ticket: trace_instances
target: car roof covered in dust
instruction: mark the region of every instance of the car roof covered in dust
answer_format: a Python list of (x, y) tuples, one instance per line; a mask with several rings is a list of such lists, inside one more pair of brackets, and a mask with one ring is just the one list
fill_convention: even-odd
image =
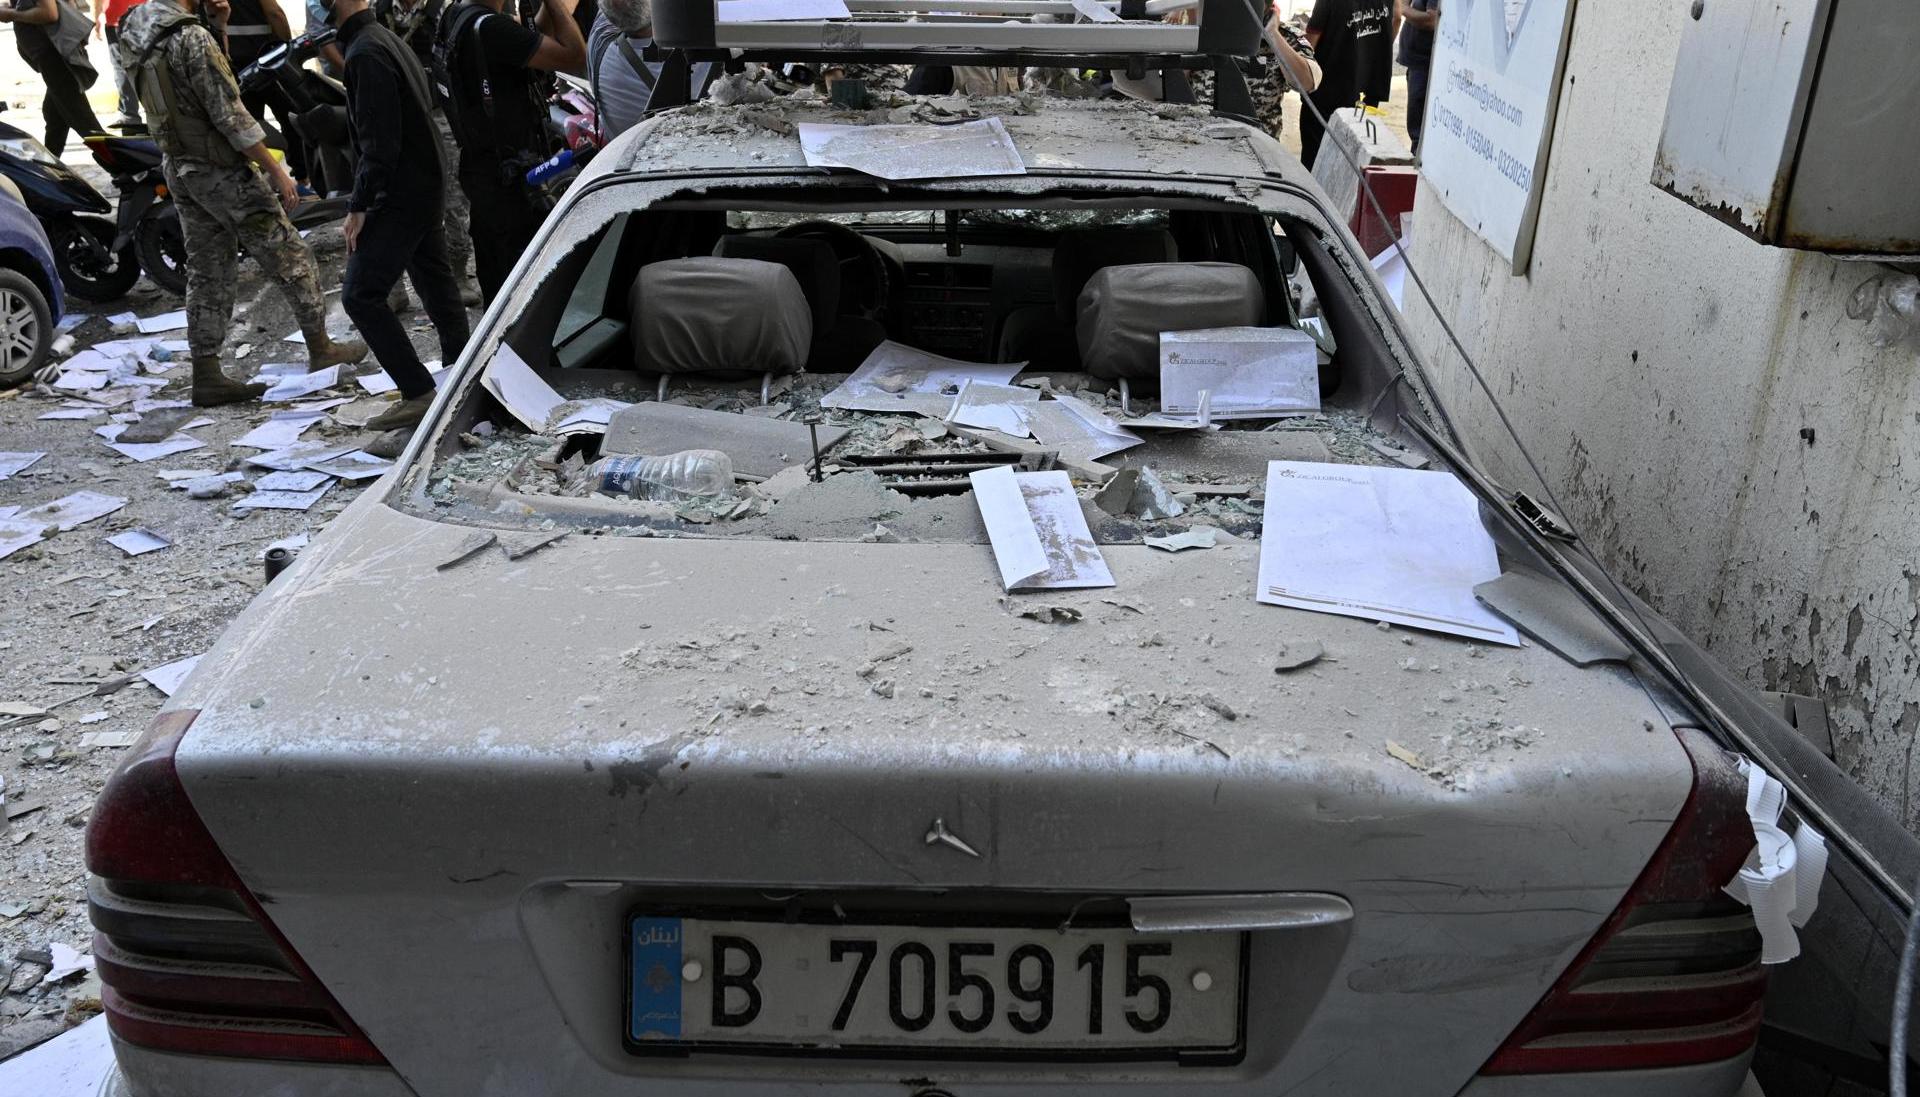
[(1095, 101), (1037, 94), (994, 97), (893, 97), (887, 105), (864, 111), (841, 109), (824, 100), (789, 98), (727, 107), (707, 102), (669, 111), (621, 135), (589, 166), (588, 175), (698, 170), (808, 169), (794, 127), (800, 123), (843, 125), (917, 124), (938, 125), (992, 117), (1000, 117), (1030, 171), (1117, 172), (1238, 177), (1280, 176), (1304, 185), (1307, 172), (1270, 137), (1245, 124), (1215, 117), (1204, 107), (1125, 101)]

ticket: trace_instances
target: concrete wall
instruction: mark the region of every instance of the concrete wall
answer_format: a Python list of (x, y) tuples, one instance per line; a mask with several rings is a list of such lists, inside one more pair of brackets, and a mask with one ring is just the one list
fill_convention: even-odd
[[(1518, 278), (1423, 185), (1414, 220), (1413, 257), (1452, 323), (1479, 363), (1576, 524), (1620, 577), (1757, 687), (1815, 694), (1830, 704), (1839, 763), (1883, 799), (1910, 828), (1920, 823), (1914, 747), (1920, 716), (1920, 648), (1920, 362), (1911, 350), (1874, 348), (1844, 309), (1850, 291), (1882, 268), (1763, 247), (1652, 187), (1648, 182), (1687, 4), (1664, 0), (1586, 0), (1577, 7), (1531, 272)], [(1408, 300), (1409, 323), (1462, 420), (1499, 468), (1498, 427), (1424, 304)]]

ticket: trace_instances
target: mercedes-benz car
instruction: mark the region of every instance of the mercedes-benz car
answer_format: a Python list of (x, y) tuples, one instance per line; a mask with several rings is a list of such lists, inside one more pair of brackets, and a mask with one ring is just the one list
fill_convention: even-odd
[[(337, 517), (210, 650), (103, 792), (87, 834), (96, 953), (123, 1094), (1000, 1097), (1099, 1094), (1700, 1095), (1759, 1093), (1761, 1076), (1870, 1075), (1916, 850), (1776, 710), (1612, 584), (1551, 507), (1496, 483), (1478, 457), (1502, 440), (1464, 436), (1352, 236), (1298, 161), (1258, 128), (1193, 106), (1026, 95), (996, 98), (886, 96), (859, 109), (816, 97), (668, 109), (611, 143), (569, 189), (491, 308), (395, 470)], [(1267, 473), (1280, 462), (1423, 471), (1470, 495), (1505, 584), (1487, 592), (1518, 644), (1257, 600), (1263, 539), (1316, 517), (1270, 505)], [(1320, 412), (1298, 417), (1175, 416), (1158, 400), (1155, 333), (1237, 325), (1310, 335)], [(1833, 858), (1800, 958), (1768, 974), (1753, 913), (1725, 891), (1756, 848), (1741, 757), (1785, 783), (1790, 818), (1826, 833)], [(1009, 594), (971, 476), (1006, 468), (1063, 473), (1112, 585)], [(998, 119), (1022, 170), (929, 177), (812, 164), (801, 125), (935, 126)], [(983, 426), (875, 356), (997, 367), (1042, 405)], [(1063, 398), (1140, 443), (1120, 452), (1051, 441), (1038, 412)], [(844, 398), (862, 368), (870, 401)]]

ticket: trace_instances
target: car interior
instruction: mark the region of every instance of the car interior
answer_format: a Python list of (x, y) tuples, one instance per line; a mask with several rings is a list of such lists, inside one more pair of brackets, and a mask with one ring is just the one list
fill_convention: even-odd
[[(568, 400), (672, 400), (749, 413), (771, 391), (797, 394), (803, 407), (777, 413), (794, 421), (815, 413), (819, 398), (887, 342), (963, 362), (1025, 364), (1016, 381), (1072, 392), (1123, 416), (1157, 411), (1161, 332), (1247, 327), (1299, 328), (1316, 344), (1322, 415), (1347, 417), (1359, 430), (1390, 407), (1400, 367), (1387, 348), (1379, 315), (1315, 229), (1240, 206), (1075, 202), (1046, 207), (877, 208), (815, 212), (737, 208), (703, 199), (620, 212), (562, 256), (503, 332), (504, 341)], [(443, 459), (459, 452), (453, 439), (480, 421), (511, 422), (491, 397), (479, 392), (456, 410), (439, 448)], [(1154, 434), (1124, 462), (1171, 462), (1212, 445)], [(1304, 421), (1254, 419), (1220, 423), (1219, 436), (1276, 438)], [(563, 439), (558, 458), (598, 459), (600, 437), (589, 433)], [(1276, 455), (1263, 445), (1243, 454), (1248, 479)]]

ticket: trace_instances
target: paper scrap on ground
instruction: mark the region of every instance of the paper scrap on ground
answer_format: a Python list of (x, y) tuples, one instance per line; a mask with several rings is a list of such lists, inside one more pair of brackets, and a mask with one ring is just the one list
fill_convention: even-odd
[(250, 466), (285, 471), (301, 469), (311, 463), (323, 462), (350, 452), (354, 452), (355, 447), (346, 445), (330, 445), (323, 442), (305, 441), (283, 449), (264, 452), (246, 458), (245, 463)]
[(1142, 444), (1144, 440), (1124, 428), (1098, 409), (1073, 396), (1055, 392), (1052, 399), (1043, 401), (1027, 409), (1032, 436), (1043, 445), (1059, 448), (1063, 456), (1094, 460)]
[(129, 311), (125, 311), (109, 315), (106, 320), (112, 325), (135, 325), (139, 319), (136, 313)]
[(63, 407), (37, 416), (38, 420), (86, 420), (91, 419), (104, 413), (106, 409), (94, 407), (76, 408)]
[(1030, 406), (1038, 403), (1040, 395), (1035, 389), (969, 379), (962, 384), (944, 419), (961, 425), (994, 430), (1016, 437), (1030, 437)]
[(125, 358), (107, 354), (97, 346), (79, 350), (60, 364), (59, 368), (63, 371), (88, 372), (112, 372), (125, 369), (127, 364)]
[(1118, 422), (1124, 428), (1192, 431), (1197, 430), (1220, 430), (1219, 424), (1203, 425), (1195, 418), (1170, 416), (1159, 412), (1126, 417)]
[(169, 539), (146, 528), (135, 528), (106, 538), (106, 542), (120, 549), (129, 556), (136, 556), (168, 547), (173, 543)]
[(56, 325), (56, 332), (62, 334), (72, 331), (92, 318), (90, 314), (69, 312), (64, 315)]
[(1160, 374), (1162, 414), (1175, 417), (1196, 416), (1200, 412), (1201, 393), (1207, 393), (1209, 419), (1264, 418), (1319, 411), (1320, 407), (1316, 343), (1309, 334), (1294, 328), (1239, 327), (1162, 333), (1160, 337)]
[(243, 473), (236, 471), (223, 473), (203, 472), (191, 472), (173, 475), (161, 474), (168, 482), (168, 489), (188, 489), (193, 485), (205, 482), (218, 482), (233, 483), (246, 479)]
[(0, 481), (3, 481), (31, 466), (46, 456), (46, 452), (0, 452)]
[(285, 375), (260, 398), (264, 401), (288, 401), (333, 387), (339, 381), (339, 366), (335, 365), (315, 372)]
[(300, 467), (349, 481), (377, 478), (393, 467), (393, 461), (356, 450), (306, 462)]
[(48, 523), (35, 520), (23, 520), (17, 517), (0, 518), (0, 560), (5, 558), (20, 550), (43, 541)]
[(1480, 522), (1477, 498), (1449, 472), (1274, 460), (1268, 466), (1257, 596), (1262, 602), (1403, 625), (1518, 646), (1517, 631), (1477, 602), (1473, 586), (1499, 577), (1500, 567), (1492, 539)]
[(1780, 824), (1788, 797), (1783, 784), (1744, 756), (1738, 763), (1748, 782), (1746, 805), (1756, 842), (1744, 865), (1722, 889), (1734, 899), (1749, 906), (1762, 941), (1761, 964), (1783, 963), (1800, 955), (1796, 929), (1804, 927), (1816, 911), (1829, 854), (1822, 835), (1802, 821), (1789, 836)]
[[(397, 383), (383, 370), (378, 370), (371, 373), (357, 376), (353, 380), (370, 395), (382, 395), (397, 390)], [(446, 371), (446, 367), (437, 363), (424, 363), (427, 367), (436, 387)]]
[(717, 21), (722, 23), (846, 19), (852, 17), (845, 0), (718, 0)]
[(139, 676), (164, 694), (170, 697), (177, 691), (185, 679), (193, 670), (203, 656), (195, 655), (142, 671)]
[(119, 510), (127, 504), (128, 499), (90, 491), (81, 491), (18, 513), (16, 519), (51, 525), (64, 532)]
[(945, 416), (961, 386), (970, 380), (993, 384), (1007, 384), (1024, 368), (1026, 363), (977, 363), (942, 357), (889, 340), (878, 345), (845, 381), (819, 401), (823, 408), (899, 414), (917, 414), (933, 418)]
[(284, 417), (278, 414), (230, 443), (230, 445), (270, 450), (283, 449), (296, 443), (305, 430), (326, 418), (325, 412), (313, 411)]
[(797, 127), (804, 157), (808, 166), (845, 168), (883, 179), (896, 180), (1016, 175), (1025, 174), (1025, 164), (1000, 118), (991, 117), (950, 125), (913, 124), (845, 125), (799, 123)]
[(83, 733), (78, 744), (83, 749), (110, 748), (123, 748), (132, 746), (140, 738), (141, 732), (128, 730), (129, 731), (100, 731)]
[(275, 471), (261, 477), (254, 485), (257, 491), (280, 491), (301, 492), (310, 491), (324, 483), (330, 478), (326, 472), (303, 471)]
[(1078, 498), (1066, 471), (1016, 473), (1006, 466), (970, 474), (973, 491), (984, 520), (1005, 590), (1094, 588), (1115, 586), (1115, 582), (1090, 532)]
[(109, 381), (109, 377), (103, 373), (76, 371), (63, 372), (53, 383), (51, 387), (64, 391), (92, 391), (105, 388)]
[[(129, 424), (122, 422), (114, 422), (95, 428), (95, 433), (101, 437), (109, 448), (137, 462), (145, 462), (178, 453), (203, 448), (208, 444), (197, 438), (178, 431), (162, 441), (153, 443), (123, 443), (116, 441)], [(200, 423), (189, 423), (182, 427), (182, 431)]]
[(482, 377), (482, 386), (529, 430), (537, 434), (543, 432), (553, 411), (566, 401), (525, 362), (513, 348), (503, 341)]
[(288, 491), (260, 490), (244, 496), (233, 504), (233, 510), (272, 509), (306, 511), (330, 490), (334, 482), (330, 477), (322, 486), (306, 491)]
[(1148, 536), (1142, 539), (1146, 545), (1170, 552), (1177, 552), (1187, 549), (1214, 547), (1219, 530), (1215, 527), (1199, 526), (1181, 533), (1157, 536)]
[(144, 334), (153, 334), (186, 328), (187, 324), (187, 310), (181, 309), (151, 317), (137, 318), (134, 322), (138, 330)]

